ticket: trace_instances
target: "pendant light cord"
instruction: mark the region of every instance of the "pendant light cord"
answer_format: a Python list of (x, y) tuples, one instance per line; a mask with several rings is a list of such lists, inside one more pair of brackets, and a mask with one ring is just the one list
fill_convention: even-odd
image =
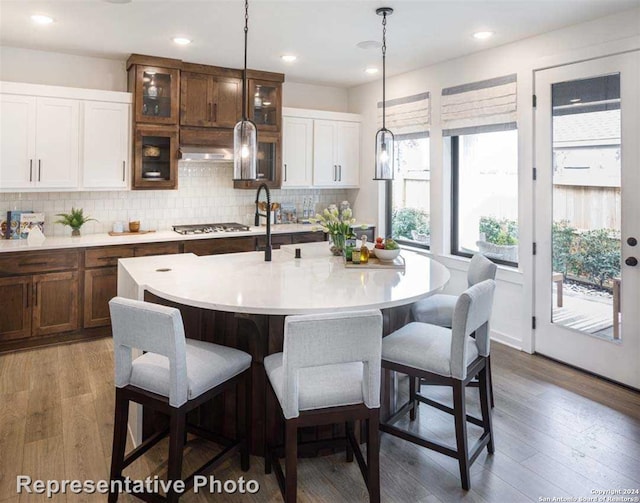
[(247, 121), (247, 57), (248, 35), (248, 21), (249, 17), (248, 10), (248, 0), (245, 0), (245, 15), (244, 38), (244, 59), (243, 82), (243, 86), (242, 90), (243, 98), (243, 121)]
[(383, 19), (382, 23), (383, 27), (383, 41), (382, 48), (383, 70), (383, 96), (382, 105), (383, 110), (382, 125), (383, 129), (386, 129), (386, 26), (387, 22), (386, 17), (387, 15), (385, 11), (383, 14)]

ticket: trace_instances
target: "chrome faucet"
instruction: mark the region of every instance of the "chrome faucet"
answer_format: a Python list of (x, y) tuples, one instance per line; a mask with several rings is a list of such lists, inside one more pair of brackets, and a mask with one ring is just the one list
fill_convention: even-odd
[[(266, 217), (266, 238), (267, 240), (265, 250), (265, 261), (271, 261), (272, 255), (271, 225), (271, 201), (269, 188), (266, 184), (262, 183), (258, 188), (256, 196), (255, 207), (255, 226), (260, 226), (260, 217)], [(259, 200), (260, 194), (263, 189), (265, 190), (267, 201), (266, 210), (266, 214), (260, 213), (259, 210)]]

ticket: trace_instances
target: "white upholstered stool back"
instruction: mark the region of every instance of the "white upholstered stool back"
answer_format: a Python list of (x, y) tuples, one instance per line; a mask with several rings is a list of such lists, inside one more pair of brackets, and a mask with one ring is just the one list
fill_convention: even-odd
[(285, 418), (297, 417), (299, 413), (299, 370), (307, 368), (357, 362), (363, 363), (362, 388), (363, 403), (369, 408), (380, 408), (380, 391), (382, 324), (382, 316), (379, 310), (311, 315), (290, 316), (286, 318), (284, 331), (282, 408)]

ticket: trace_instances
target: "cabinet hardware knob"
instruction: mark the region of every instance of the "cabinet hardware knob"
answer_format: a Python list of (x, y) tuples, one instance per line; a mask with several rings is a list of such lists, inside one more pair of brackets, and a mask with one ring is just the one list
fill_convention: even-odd
[(625, 264), (632, 267), (637, 266), (638, 262), (638, 259), (635, 257), (629, 257), (625, 260)]
[(634, 237), (629, 237), (627, 240), (627, 244), (630, 246), (636, 246), (638, 243), (637, 239)]

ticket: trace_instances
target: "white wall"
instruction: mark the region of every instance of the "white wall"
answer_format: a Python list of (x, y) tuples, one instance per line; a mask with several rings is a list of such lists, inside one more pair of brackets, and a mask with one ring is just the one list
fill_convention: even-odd
[(126, 91), (127, 86), (126, 63), (123, 61), (34, 50), (4, 46), (0, 48), (0, 80), (27, 83), (118, 91)]
[[(533, 125), (533, 112), (531, 104), (534, 70), (610, 54), (638, 46), (640, 31), (640, 8), (621, 13), (452, 60), (387, 79), (387, 100), (430, 90), (432, 99), (431, 148), (431, 253), (452, 270), (452, 279), (446, 291), (457, 293), (464, 289), (467, 260), (450, 255), (450, 176), (447, 141), (443, 139), (440, 124), (440, 96), (442, 88), (515, 73), (518, 80), (519, 181), (520, 261), (518, 270), (500, 267), (492, 330), (492, 337), (529, 351), (532, 351), (533, 259), (531, 252), (533, 220), (533, 183), (530, 176), (533, 159), (532, 129)], [(354, 204), (354, 210), (360, 217), (384, 224), (383, 193), (382, 184), (372, 181), (373, 147), (376, 126), (376, 104), (381, 98), (381, 81), (349, 89), (348, 97), (349, 112), (361, 114), (363, 118), (361, 154), (361, 186)]]
[(348, 112), (348, 89), (335, 87), (298, 83), (285, 81), (283, 88), (283, 107), (299, 108), (323, 110), (339, 112)]

